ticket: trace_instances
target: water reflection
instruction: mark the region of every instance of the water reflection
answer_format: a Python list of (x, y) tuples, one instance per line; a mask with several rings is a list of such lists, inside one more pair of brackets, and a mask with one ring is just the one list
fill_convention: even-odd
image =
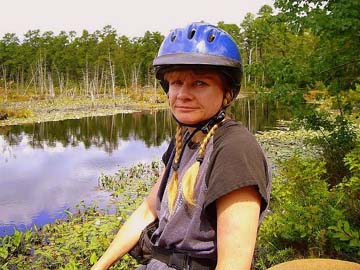
[[(95, 192), (97, 184), (97, 179), (101, 172), (113, 174), (119, 167), (141, 161), (148, 161), (160, 158), (175, 130), (175, 124), (168, 110), (164, 111), (155, 111), (99, 117), (92, 117), (76, 120), (69, 120), (0, 128), (0, 235), (12, 233), (14, 227), (22, 228), (33, 224), (42, 225), (64, 215), (63, 211), (84, 200), (88, 203), (94, 200), (107, 202), (108, 194), (101, 192)], [(229, 113), (238, 120), (243, 122), (252, 132), (265, 129), (275, 125), (276, 119), (284, 118), (284, 114), (279, 114), (279, 110), (274, 110), (271, 105), (259, 102), (253, 99), (240, 99), (229, 109)]]
[(0, 128), (0, 135), (5, 135), (4, 138), (9, 145), (18, 145), (23, 139), (25, 135), (28, 139), (28, 143), (34, 148), (55, 147), (56, 143), (60, 143), (65, 147), (69, 146), (76, 147), (82, 142), (86, 148), (93, 146), (98, 147), (109, 153), (117, 149), (121, 140), (126, 140), (133, 139), (142, 141), (149, 147), (154, 146), (158, 146), (172, 134), (174, 124), (168, 111), (151, 111), (149, 112), (141, 112), (130, 114), (119, 114), (110, 116), (96, 117), (90, 117), (81, 119), (39, 123), (33, 124)]

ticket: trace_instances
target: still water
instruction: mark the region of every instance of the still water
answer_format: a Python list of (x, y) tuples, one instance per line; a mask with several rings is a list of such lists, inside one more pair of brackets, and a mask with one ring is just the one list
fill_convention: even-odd
[[(95, 200), (101, 206), (105, 206), (109, 201), (109, 194), (97, 190), (98, 178), (101, 173), (110, 174), (116, 172), (120, 166), (128, 166), (135, 163), (159, 160), (175, 130), (175, 124), (168, 110), (113, 115), (102, 117), (92, 117), (75, 120), (70, 120), (4, 127), (0, 129), (0, 236), (12, 234), (15, 228), (22, 230), (29, 228), (34, 224), (40, 226), (65, 216), (64, 211), (83, 201), (86, 205)], [(253, 132), (270, 128), (275, 125), (277, 119), (286, 118), (285, 114), (273, 109), (269, 104), (260, 103), (249, 99), (240, 99), (229, 110), (233, 117), (242, 122)]]

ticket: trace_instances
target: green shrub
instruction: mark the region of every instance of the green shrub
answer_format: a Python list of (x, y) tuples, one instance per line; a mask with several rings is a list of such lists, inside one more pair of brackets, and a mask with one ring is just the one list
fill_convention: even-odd
[(280, 164), (278, 174), (274, 180), (271, 204), (271, 211), (269, 215), (264, 221), (260, 229), (257, 250), (257, 269), (264, 269), (278, 263), (296, 258), (315, 257), (327, 257), (339, 259), (343, 259), (360, 262), (359, 245), (360, 247), (359, 234), (360, 230), (359, 217), (360, 204), (358, 199), (360, 188), (359, 179), (360, 157), (358, 148), (356, 148), (345, 157), (346, 163), (350, 168), (350, 176), (333, 188), (324, 180), (326, 173), (326, 166), (325, 162), (317, 159), (301, 157), (296, 155)]
[(351, 258), (360, 258), (360, 180), (360, 145), (358, 144), (356, 148), (346, 155), (345, 159), (345, 165), (350, 169), (350, 176), (346, 178), (332, 191), (336, 194), (336, 208), (341, 210), (347, 219), (340, 220), (333, 226), (329, 227), (329, 235), (333, 242), (335, 249), (339, 252), (344, 252)]
[(345, 156), (356, 146), (357, 134), (352, 122), (348, 120), (345, 116), (341, 115), (336, 116), (334, 120), (329, 113), (314, 111), (303, 118), (301, 123), (303, 124), (305, 128), (317, 131), (321, 131), (322, 136), (309, 140), (310, 143), (320, 147), (322, 151), (322, 157), (325, 161), (326, 173), (326, 178), (328, 182), (332, 187), (341, 182), (344, 177), (348, 177), (350, 174), (349, 168), (345, 165), (344, 160)]

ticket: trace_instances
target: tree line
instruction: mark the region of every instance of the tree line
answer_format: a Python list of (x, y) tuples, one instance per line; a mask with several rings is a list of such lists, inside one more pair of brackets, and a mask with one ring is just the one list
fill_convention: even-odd
[(36, 94), (54, 96), (58, 94), (63, 95), (83, 95), (90, 96), (103, 94), (113, 96), (117, 87), (125, 88), (154, 85), (154, 77), (152, 67), (152, 61), (163, 39), (162, 35), (158, 32), (146, 32), (143, 37), (131, 39), (125, 36), (118, 36), (114, 28), (109, 25), (100, 30), (90, 33), (85, 29), (79, 37), (74, 31), (67, 32), (63, 31), (56, 35), (50, 31), (42, 33), (38, 30), (31, 30), (25, 33), (22, 43), (14, 33), (6, 33), (0, 41), (0, 72), (1, 76), (0, 85), (4, 90), (6, 94), (13, 90), (20, 94), (26, 94), (30, 91)]
[[(327, 87), (333, 96), (342, 91), (354, 88), (359, 76), (360, 26), (359, 20), (360, 14), (359, 2), (355, 0), (346, 1), (340, 0), (306, 0), (294, 2), (287, 0), (275, 0), (276, 13), (268, 4), (261, 7), (256, 15), (248, 13), (240, 24), (233, 24), (218, 22), (218, 26), (229, 32), (237, 43), (242, 53), (244, 68), (243, 88), (270, 92), (279, 100), (290, 102), (301, 99), (304, 93), (313, 88)], [(116, 29), (109, 25), (92, 33), (85, 30), (79, 36), (73, 31), (67, 32), (63, 31), (56, 35), (50, 31), (42, 33), (38, 30), (28, 30), (21, 42), (14, 32), (5, 34), (0, 41), (0, 86), (6, 94), (13, 92), (20, 94), (30, 93), (52, 95), (83, 95), (87, 96), (102, 95), (115, 96), (117, 89), (138, 89), (138, 87), (157, 87), (152, 66), (152, 62), (164, 37), (161, 33), (147, 31), (143, 37), (130, 38), (123, 35), (118, 35)]]

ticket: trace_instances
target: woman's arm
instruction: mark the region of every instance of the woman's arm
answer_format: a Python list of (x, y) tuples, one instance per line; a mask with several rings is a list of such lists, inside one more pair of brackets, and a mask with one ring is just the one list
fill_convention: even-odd
[(256, 239), (260, 209), (261, 197), (254, 187), (245, 187), (234, 191), (220, 198), (216, 201), (217, 213), (217, 238), (218, 260), (216, 270), (226, 270), (230, 269), (235, 270), (250, 270)]
[(153, 187), (149, 194), (142, 203), (132, 214), (129, 218), (122, 226), (119, 230), (115, 238), (110, 245), (106, 251), (95, 265), (90, 269), (95, 270), (103, 270), (107, 269), (115, 262), (135, 246), (139, 239), (142, 231), (145, 227), (157, 218), (156, 209), (156, 198), (160, 184), (162, 179), (163, 173), (162, 173)]

